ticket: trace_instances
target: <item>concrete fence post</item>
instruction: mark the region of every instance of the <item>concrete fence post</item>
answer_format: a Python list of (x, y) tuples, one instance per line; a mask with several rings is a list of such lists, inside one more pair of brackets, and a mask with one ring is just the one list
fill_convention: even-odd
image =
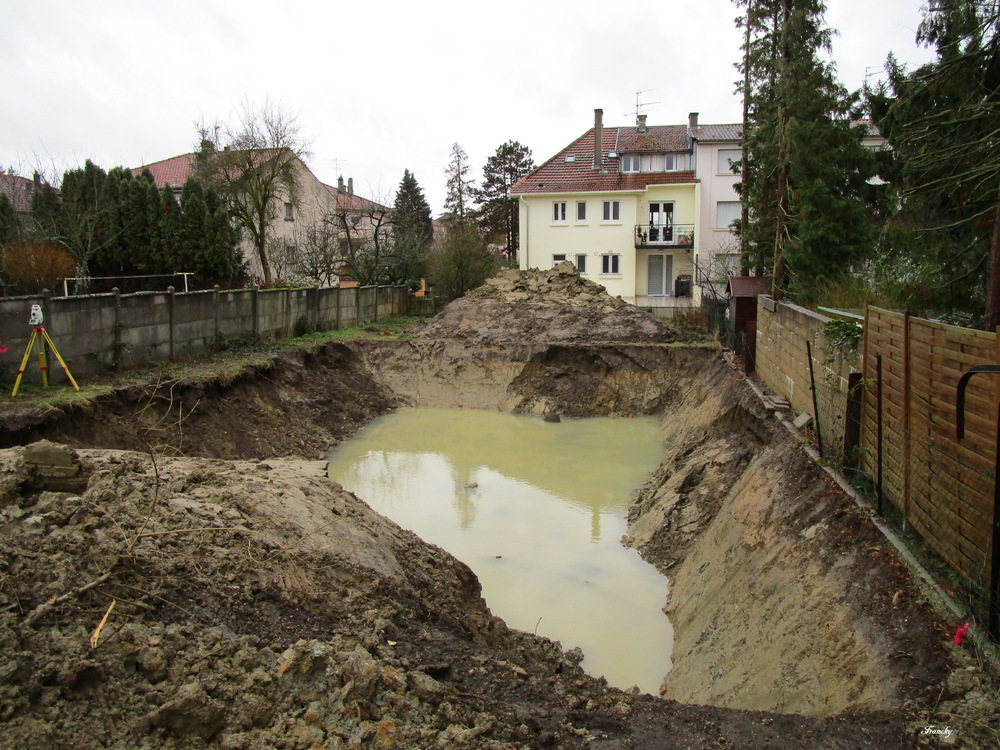
[(175, 356), (175, 298), (174, 296), (175, 290), (172, 285), (167, 287), (168, 301), (168, 319), (169, 341), (169, 359), (173, 360)]
[(258, 301), (259, 287), (255, 286), (251, 289), (252, 314), (251, 315), (252, 320), (251, 323), (252, 327), (251, 332), (254, 337), (259, 336), (259, 303)]
[[(43, 289), (41, 292), (43, 317), (45, 321), (45, 326), (51, 336), (54, 320), (54, 311), (51, 302), (52, 297), (51, 292), (47, 289)], [(58, 326), (55, 326), (55, 330), (58, 331)]]
[(213, 289), (214, 315), (214, 333), (213, 350), (217, 352), (222, 349), (221, 324), (221, 297), (219, 285), (214, 285)]
[(112, 368), (117, 371), (119, 369), (123, 353), (123, 342), (121, 316), (121, 293), (118, 287), (112, 288), (113, 300), (113, 308), (112, 313), (113, 317), (112, 334)]

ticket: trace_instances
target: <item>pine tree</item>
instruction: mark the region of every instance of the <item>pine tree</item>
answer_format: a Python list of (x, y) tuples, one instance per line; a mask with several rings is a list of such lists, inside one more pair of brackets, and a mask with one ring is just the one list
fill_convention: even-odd
[(57, 191), (45, 182), (40, 186), (36, 187), (32, 192), (31, 201), (31, 233), (38, 238), (44, 240), (57, 240), (59, 236), (59, 229), (61, 222), (61, 204)]
[(9, 243), (17, 239), (21, 233), (21, 227), (19, 218), (15, 210), (6, 193), (0, 192), (0, 248)]
[(467, 219), (475, 194), (475, 187), (474, 180), (468, 178), (469, 167), (467, 154), (457, 142), (452, 145), (450, 161), (445, 171), (447, 178), (446, 187), (445, 210), (451, 213), (458, 223), (464, 223)]
[(891, 146), (887, 175), (901, 201), (900, 210), (888, 221), (881, 239), (882, 281), (906, 309), (931, 313), (966, 312), (981, 320), (987, 331), (1000, 324), (1000, 156), (996, 148), (996, 134), (1000, 128), (1000, 4), (994, 0), (939, 0), (932, 4), (919, 30), (917, 40), (937, 46), (937, 60), (908, 73), (889, 57), (889, 87), (870, 92), (869, 104)]
[(183, 270), (180, 265), (182, 251), (181, 247), (182, 227), (180, 206), (172, 189), (168, 186), (164, 186), (160, 191), (158, 230), (159, 242), (159, 248), (157, 268), (152, 273), (170, 273)]
[(427, 255), (433, 240), (433, 226), (430, 208), (413, 174), (404, 168), (404, 174), (397, 191), (391, 216), (395, 276), (410, 286), (419, 286), (419, 280), (423, 276)]
[(534, 168), (530, 149), (516, 141), (511, 140), (498, 147), (495, 154), (489, 157), (483, 171), (482, 187), (477, 193), (477, 199), (482, 204), (478, 212), (480, 226), (487, 234), (503, 238), (505, 253), (511, 261), (516, 261), (519, 245), (519, 212), (518, 201), (510, 195), (511, 187)]
[(79, 270), (85, 277), (90, 275), (89, 265), (96, 252), (105, 246), (107, 238), (103, 231), (103, 213), (108, 205), (102, 202), (104, 184), (108, 176), (102, 169), (87, 159), (84, 167), (65, 172), (60, 186), (61, 202), (58, 231), (59, 239), (73, 256)]
[(748, 9), (742, 21), (747, 29), (743, 63), (747, 118), (744, 124), (747, 174), (741, 197), (746, 203), (746, 226), (740, 226), (746, 265), (759, 273), (771, 267), (774, 278), (774, 295), (779, 298), (787, 292), (803, 303), (813, 302), (819, 285), (833, 277), (847, 273), (852, 262), (866, 254), (872, 246), (872, 229), (864, 202), (868, 180), (875, 172), (874, 160), (862, 144), (867, 125), (858, 123), (856, 102), (836, 80), (832, 65), (819, 60), (818, 52), (829, 51), (832, 32), (823, 25), (824, 4), (818, 0), (737, 0)]

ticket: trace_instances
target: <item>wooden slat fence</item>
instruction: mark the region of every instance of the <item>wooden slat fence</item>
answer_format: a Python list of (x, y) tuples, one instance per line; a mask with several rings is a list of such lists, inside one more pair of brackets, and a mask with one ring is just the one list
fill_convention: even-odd
[(866, 315), (863, 373), (868, 385), (864, 392), (862, 419), (863, 468), (871, 478), (877, 475), (877, 420), (876, 367), (878, 354), (882, 358), (883, 496), (895, 506), (932, 549), (976, 588), (985, 591), (989, 585), (997, 419), (998, 377), (978, 374), (969, 381), (965, 403), (965, 437), (959, 442), (956, 433), (956, 405), (958, 380), (971, 366), (998, 362), (997, 334), (947, 325), (869, 306)]

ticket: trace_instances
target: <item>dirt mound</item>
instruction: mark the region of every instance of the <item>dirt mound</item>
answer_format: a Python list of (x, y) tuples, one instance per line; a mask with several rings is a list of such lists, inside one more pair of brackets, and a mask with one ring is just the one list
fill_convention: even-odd
[(580, 653), (563, 653), (557, 643), (509, 630), (486, 610), (476, 578), (465, 565), (387, 520), (325, 478), (322, 462), (173, 459), (120, 451), (79, 451), (42, 443), (0, 452), (0, 740), (0, 748), (128, 749), (417, 748), (504, 750), (511, 748), (663, 748), (683, 746), (773, 747), (793, 735), (815, 747), (855, 747), (864, 739), (885, 747), (900, 731), (896, 721), (822, 725), (814, 720), (678, 704), (615, 690), (579, 670)]
[(607, 294), (603, 286), (582, 278), (571, 263), (565, 262), (547, 271), (506, 269), (463, 298), (454, 301), (419, 331), (417, 336), (429, 338), (456, 338), (487, 345), (509, 345), (527, 342), (577, 344), (620, 343), (669, 343), (695, 340), (698, 336), (661, 321), (652, 315)]

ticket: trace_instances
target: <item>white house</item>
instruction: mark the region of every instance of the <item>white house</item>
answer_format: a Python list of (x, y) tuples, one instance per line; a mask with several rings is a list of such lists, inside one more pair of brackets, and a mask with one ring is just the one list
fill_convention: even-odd
[(729, 225), (739, 214), (739, 199), (733, 187), (739, 178), (731, 171), (730, 162), (739, 159), (740, 125), (699, 125), (694, 112), (686, 125), (648, 126), (644, 115), (639, 115), (635, 127), (604, 127), (602, 110), (596, 108), (594, 126), (513, 186), (512, 193), (520, 198), (520, 268), (544, 268), (569, 259), (582, 274), (604, 285), (610, 293), (635, 304), (663, 309), (688, 307), (699, 302), (702, 288), (717, 280), (723, 289), (729, 274), (725, 263), (735, 244)]

